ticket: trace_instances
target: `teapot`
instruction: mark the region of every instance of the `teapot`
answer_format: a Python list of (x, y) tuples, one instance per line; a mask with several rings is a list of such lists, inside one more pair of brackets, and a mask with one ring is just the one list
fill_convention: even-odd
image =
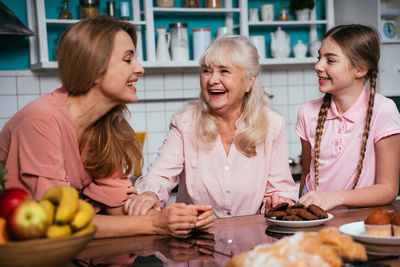
[(305, 58), (308, 50), (307, 45), (303, 44), (301, 40), (298, 40), (297, 44), (293, 47), (293, 53), (295, 58)]
[(171, 60), (169, 52), (170, 38), (170, 33), (167, 32), (165, 27), (160, 27), (158, 28), (157, 29), (158, 37), (157, 42), (157, 46), (156, 55), (157, 61), (164, 62), (169, 61)]
[(287, 58), (289, 55), (291, 50), (290, 47), (290, 36), (285, 33), (281, 28), (282, 27), (278, 27), (277, 31), (274, 33), (272, 32), (270, 33), (271, 37), (271, 51), (272, 57), (277, 58)]

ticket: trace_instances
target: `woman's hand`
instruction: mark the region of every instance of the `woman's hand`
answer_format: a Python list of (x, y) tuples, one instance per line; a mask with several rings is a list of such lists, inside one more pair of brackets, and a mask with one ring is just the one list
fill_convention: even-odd
[(146, 191), (141, 194), (132, 196), (127, 199), (124, 205), (124, 210), (125, 214), (130, 215), (146, 215), (150, 209), (153, 209), (160, 210), (160, 204), (159, 200), (157, 196), (154, 192), (148, 191)]
[(156, 232), (160, 234), (166, 234), (174, 236), (183, 238), (187, 237), (192, 230), (196, 227), (197, 217), (197, 212), (194, 208), (187, 205), (183, 203), (173, 203), (168, 205), (160, 211), (157, 211), (153, 209), (149, 211), (149, 215), (153, 216), (153, 223), (156, 228)]
[(318, 206), (326, 211), (327, 211), (343, 204), (341, 203), (342, 198), (341, 191), (310, 191), (304, 195), (299, 199), (299, 203), (301, 203), (305, 205), (306, 206), (313, 204)]
[(190, 205), (188, 206), (192, 208), (197, 211), (198, 217), (197, 215), (196, 229), (199, 230), (205, 230), (211, 228), (214, 224), (215, 219), (213, 215), (213, 210), (211, 205), (206, 205), (198, 204), (196, 205)]
[(267, 197), (266, 196), (265, 207), (265, 214), (267, 214), (270, 209), (276, 206), (281, 203), (286, 202), (290, 204), (288, 205), (294, 204), (294, 201), (291, 199), (284, 197), (283, 197), (276, 193), (273, 193), (271, 196)]

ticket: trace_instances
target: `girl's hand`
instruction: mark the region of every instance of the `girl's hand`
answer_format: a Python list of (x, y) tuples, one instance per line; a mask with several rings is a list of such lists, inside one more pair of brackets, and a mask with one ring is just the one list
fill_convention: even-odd
[(174, 236), (183, 238), (187, 237), (192, 230), (196, 227), (197, 217), (197, 211), (191, 207), (183, 203), (173, 203), (168, 205), (160, 211), (150, 210), (149, 215), (153, 216), (153, 224), (156, 228), (156, 232), (160, 234), (166, 234)]
[(265, 207), (265, 214), (267, 214), (270, 209), (276, 206), (281, 203), (286, 202), (290, 205), (294, 204), (294, 201), (291, 199), (284, 197), (283, 197), (276, 193), (273, 193), (271, 196), (267, 197), (266, 196)]
[(128, 198), (124, 204), (124, 210), (125, 214), (130, 215), (146, 215), (150, 209), (153, 209), (160, 210), (160, 204), (159, 200), (157, 196), (154, 192), (148, 191), (146, 191), (141, 194), (137, 195), (134, 195)]
[(327, 211), (341, 205), (341, 199), (342, 199), (340, 191), (310, 191), (304, 195), (299, 199), (299, 203), (301, 203), (305, 205), (306, 206), (313, 204), (318, 206), (326, 211)]
[(211, 205), (205, 205), (199, 204), (197, 205), (190, 205), (188, 206), (192, 208), (197, 211), (198, 217), (197, 215), (196, 229), (199, 230), (205, 230), (211, 228), (214, 224), (215, 219), (213, 215), (213, 210)]

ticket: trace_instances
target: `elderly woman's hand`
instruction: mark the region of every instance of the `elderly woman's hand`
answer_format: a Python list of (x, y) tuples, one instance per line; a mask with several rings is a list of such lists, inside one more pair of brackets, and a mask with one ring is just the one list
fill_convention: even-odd
[(290, 204), (288, 205), (294, 204), (294, 201), (291, 199), (284, 197), (283, 197), (276, 193), (273, 193), (271, 196), (267, 197), (266, 196), (265, 207), (265, 214), (272, 208), (276, 206), (281, 203), (286, 202)]
[(188, 237), (190, 232), (196, 227), (197, 217), (197, 210), (183, 203), (173, 203), (168, 205), (160, 211), (150, 210), (149, 215), (153, 216), (153, 224), (156, 228), (156, 232), (160, 234), (166, 234), (174, 236), (183, 238)]
[(194, 209), (195, 209), (198, 215), (196, 225), (196, 229), (199, 230), (205, 230), (211, 228), (214, 224), (215, 219), (213, 215), (213, 210), (211, 205), (206, 205), (198, 204), (196, 205), (190, 205), (188, 206)]
[(148, 191), (146, 191), (141, 194), (132, 196), (127, 199), (124, 205), (124, 212), (128, 215), (146, 215), (150, 209), (153, 209), (160, 210), (160, 204), (159, 200), (157, 196), (154, 192)]

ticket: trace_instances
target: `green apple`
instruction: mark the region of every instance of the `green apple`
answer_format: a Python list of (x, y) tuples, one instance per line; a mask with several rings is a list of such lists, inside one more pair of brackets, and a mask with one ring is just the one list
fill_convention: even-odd
[(12, 238), (18, 240), (26, 240), (38, 238), (45, 237), (46, 232), (48, 225), (48, 217), (46, 212), (43, 207), (39, 203), (29, 199), (23, 202), (16, 207), (9, 216), (7, 220), (7, 229)]

